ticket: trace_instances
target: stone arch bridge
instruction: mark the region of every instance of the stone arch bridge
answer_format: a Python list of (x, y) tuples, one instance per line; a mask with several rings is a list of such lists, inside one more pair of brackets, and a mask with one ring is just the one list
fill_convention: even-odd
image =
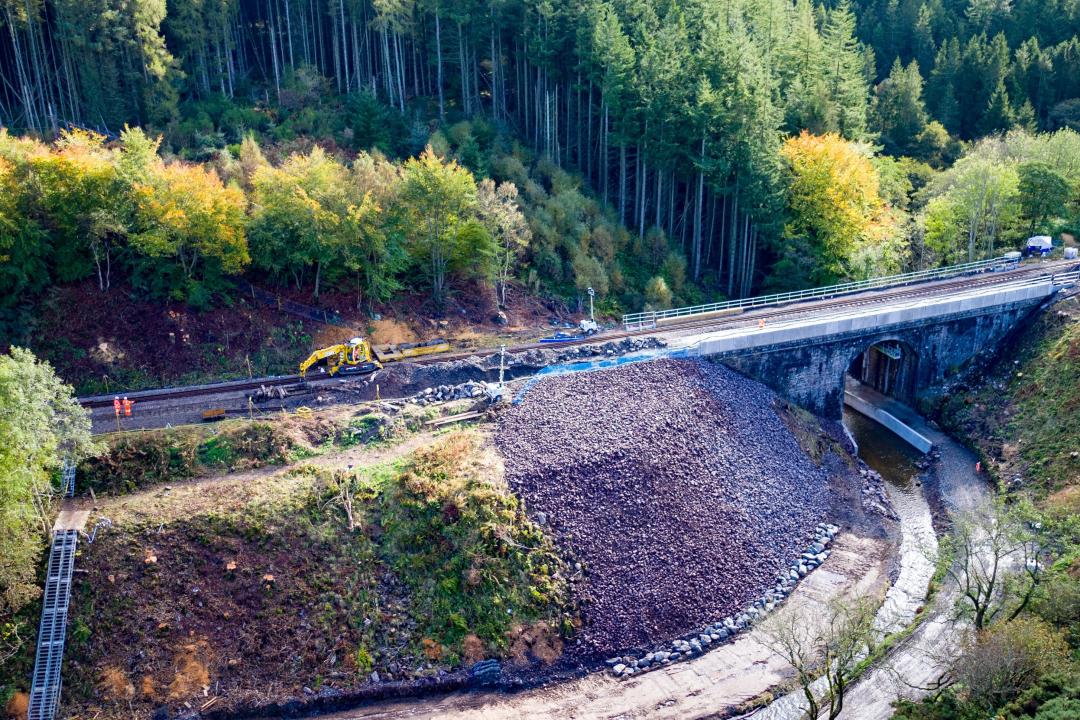
[(782, 396), (826, 418), (841, 419), (847, 373), (885, 393), (909, 404), (928, 388), (947, 379), (980, 354), (993, 352), (1013, 329), (1024, 322), (1061, 288), (1076, 282), (1076, 272), (1065, 275), (1051, 275), (953, 291), (944, 294), (821, 311), (792, 312), (791, 317), (682, 339), (675, 344), (686, 346), (690, 355), (716, 359), (773, 388)]

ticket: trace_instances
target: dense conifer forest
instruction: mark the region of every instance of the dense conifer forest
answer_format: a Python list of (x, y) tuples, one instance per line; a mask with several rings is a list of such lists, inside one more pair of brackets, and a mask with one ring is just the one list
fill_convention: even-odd
[(565, 0), (169, 0), (22, 0), (4, 4), (0, 37), (0, 120), (9, 130), (0, 142), (0, 181), (5, 184), (0, 272), (18, 289), (7, 305), (24, 303), (53, 283), (94, 276), (103, 291), (119, 276), (146, 294), (180, 298), (202, 307), (248, 267), (311, 292), (350, 281), (361, 303), (392, 297), (401, 288), (428, 288), (437, 306), (457, 283), (480, 280), (502, 289), (515, 278), (536, 291), (573, 299), (592, 285), (611, 311), (786, 289), (977, 258), (1014, 246), (1030, 232), (1070, 233), (1080, 214), (1080, 3), (1075, 0), (838, 0)]

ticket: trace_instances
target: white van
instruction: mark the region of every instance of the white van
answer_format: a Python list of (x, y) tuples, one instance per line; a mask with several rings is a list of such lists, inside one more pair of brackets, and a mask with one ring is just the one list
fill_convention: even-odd
[(1053, 242), (1050, 236), (1041, 235), (1039, 236), (1034, 236), (1028, 239), (1026, 247), (1026, 253), (1030, 256), (1047, 256), (1052, 252), (1053, 246)]

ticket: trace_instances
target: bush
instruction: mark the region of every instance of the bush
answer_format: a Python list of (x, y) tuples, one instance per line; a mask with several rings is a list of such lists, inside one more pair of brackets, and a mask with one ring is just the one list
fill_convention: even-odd
[(505, 648), (511, 626), (554, 617), (567, 599), (561, 560), (538, 527), (528, 521), (510, 490), (491, 481), (496, 472), (475, 433), (454, 433), (437, 444), (416, 451), (394, 480), (386, 484), (378, 500), (383, 529), (380, 552), (384, 560), (410, 588), (416, 620), (422, 632), (454, 654), (460, 650), (467, 635), (475, 634), (490, 647)]
[(77, 474), (78, 481), (83, 489), (120, 494), (132, 492), (155, 485), (187, 479), (214, 469), (240, 469), (283, 463), (293, 445), (274, 424), (262, 422), (254, 422), (216, 428), (192, 428), (146, 431), (124, 435), (115, 440), (105, 452), (82, 463)]
[(81, 490), (91, 489), (96, 492), (125, 493), (133, 492), (143, 487), (189, 478), (195, 473), (197, 443), (191, 432), (179, 430), (142, 432), (121, 436), (101, 455), (84, 461), (78, 468), (77, 478)]
[(671, 308), (673, 299), (673, 293), (662, 276), (655, 276), (648, 283), (645, 289), (646, 308), (654, 310), (662, 310)]
[(1044, 676), (1069, 667), (1069, 648), (1062, 634), (1041, 619), (1022, 616), (1008, 622), (999, 623), (980, 633), (964, 651), (954, 667), (955, 674), (963, 687), (967, 701), (989, 712), (1003, 705), (1037, 684)]

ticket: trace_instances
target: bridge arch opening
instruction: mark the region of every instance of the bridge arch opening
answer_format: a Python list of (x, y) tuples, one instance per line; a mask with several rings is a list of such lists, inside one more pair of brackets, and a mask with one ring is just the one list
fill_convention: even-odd
[(854, 381), (871, 388), (882, 394), (893, 398), (909, 405), (914, 403), (917, 383), (918, 354), (912, 346), (905, 342), (893, 339), (875, 342), (854, 357), (848, 366), (845, 378), (845, 386)]

